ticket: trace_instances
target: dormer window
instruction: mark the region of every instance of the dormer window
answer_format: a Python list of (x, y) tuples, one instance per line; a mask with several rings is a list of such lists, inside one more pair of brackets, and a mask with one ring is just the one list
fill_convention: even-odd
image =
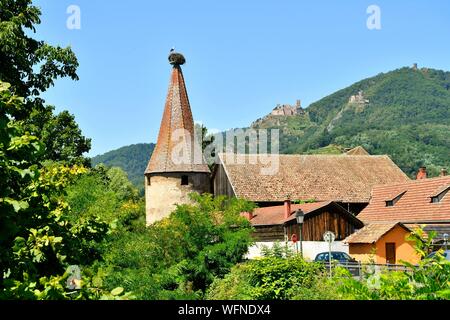
[(400, 199), (406, 192), (407, 191), (403, 191), (403, 192), (399, 194), (395, 197), (393, 199), (389, 200), (386, 201), (386, 207), (393, 207)]
[(446, 186), (448, 187), (445, 187), (436, 193), (435, 195), (431, 196), (431, 203), (440, 203), (442, 200), (446, 195), (449, 191), (450, 190), (450, 186)]

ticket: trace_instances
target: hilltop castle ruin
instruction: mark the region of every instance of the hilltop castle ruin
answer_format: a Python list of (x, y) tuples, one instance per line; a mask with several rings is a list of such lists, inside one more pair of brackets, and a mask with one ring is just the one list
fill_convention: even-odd
[(349, 101), (349, 103), (364, 104), (370, 103), (369, 102), (369, 100), (364, 97), (363, 91), (360, 90), (357, 95), (354, 95), (350, 96)]
[(275, 116), (293, 116), (295, 115), (304, 113), (304, 111), (301, 106), (301, 100), (296, 100), (296, 103), (294, 107), (294, 105), (286, 104), (279, 104), (274, 108), (270, 114), (270, 115)]

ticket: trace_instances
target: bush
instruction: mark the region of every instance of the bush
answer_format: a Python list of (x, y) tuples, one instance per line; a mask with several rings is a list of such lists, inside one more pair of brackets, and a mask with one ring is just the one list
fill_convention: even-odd
[[(264, 300), (270, 300), (310, 298), (313, 299), (320, 298), (313, 292), (318, 289), (322, 289), (320, 282), (326, 277), (323, 265), (316, 263), (306, 262), (298, 256), (292, 256), (287, 258), (272, 256), (247, 262), (232, 269), (231, 273), (227, 275), (222, 279), (216, 279), (212, 285), (208, 292), (207, 297), (211, 299), (225, 299), (234, 300), (241, 299)], [(322, 291), (326, 291), (324, 287)], [(332, 297), (331, 293), (328, 297)]]
[(99, 279), (107, 288), (112, 288), (122, 284), (127, 291), (131, 291), (140, 299), (198, 299), (203, 297), (206, 290), (216, 277), (222, 277), (227, 274), (234, 265), (242, 261), (252, 241), (251, 237), (252, 229), (249, 222), (239, 215), (241, 211), (247, 211), (253, 209), (253, 204), (239, 199), (192, 194), (195, 205), (179, 205), (169, 217), (156, 223), (151, 226), (130, 232), (126, 231), (119, 232), (113, 235), (104, 253), (104, 262), (98, 265)]

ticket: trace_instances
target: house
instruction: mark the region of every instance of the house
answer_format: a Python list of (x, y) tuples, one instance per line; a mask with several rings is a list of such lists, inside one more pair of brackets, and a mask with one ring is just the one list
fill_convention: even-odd
[[(244, 213), (255, 229), (254, 235), (255, 245), (249, 249), (249, 258), (253, 258), (261, 255), (261, 250), (263, 246), (270, 247), (276, 242), (287, 243), (296, 251), (296, 248), (291, 240), (294, 234), (298, 240), (302, 239), (302, 245), (304, 257), (313, 260), (318, 253), (328, 250), (328, 244), (323, 241), (323, 234), (327, 231), (335, 232), (336, 240), (333, 246), (333, 250), (349, 252), (347, 245), (341, 245), (341, 241), (351, 234), (355, 231), (363, 227), (363, 223), (352, 214), (335, 202), (329, 201), (298, 204), (292, 204), (290, 200), (286, 200), (284, 205), (259, 208), (255, 209), (253, 213)], [(304, 218), (301, 238), (299, 227), (297, 223), (296, 216), (297, 211), (303, 212)]]
[(398, 264), (402, 261), (416, 263), (420, 260), (420, 256), (415, 251), (414, 246), (414, 242), (406, 239), (412, 230), (401, 223), (397, 222), (378, 222), (368, 224), (344, 240), (349, 246), (349, 254), (355, 259), (364, 263), (373, 262), (380, 264)]
[(450, 176), (446, 176), (444, 169), (442, 176), (434, 178), (426, 178), (426, 173), (425, 168), (421, 168), (418, 174), (419, 179), (402, 183), (398, 183), (376, 186), (373, 188), (369, 205), (358, 215), (358, 218), (366, 224), (382, 222), (400, 222), (406, 226), (418, 224), (425, 226), (424, 231), (437, 231), (436, 241), (442, 241), (444, 233), (450, 234)]
[(381, 184), (404, 183), (410, 181), (406, 174), (387, 156), (359, 155), (270, 155), (271, 165), (276, 164), (276, 170), (268, 174), (263, 170), (268, 167), (268, 163), (260, 160), (261, 155), (251, 154), (240, 154), (220, 153), (218, 157), (218, 161), (212, 175), (214, 194), (243, 198), (257, 203), (260, 207), (282, 205), (288, 194), (292, 200), (302, 200), (313, 199), (318, 202), (331, 201), (338, 203), (348, 211), (357, 214), (369, 203), (372, 187)]

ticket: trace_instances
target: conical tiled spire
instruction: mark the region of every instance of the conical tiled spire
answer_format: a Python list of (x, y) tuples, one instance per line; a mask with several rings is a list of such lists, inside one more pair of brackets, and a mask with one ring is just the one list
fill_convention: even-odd
[(176, 172), (210, 172), (202, 154), (200, 145), (194, 137), (194, 124), (191, 110), (183, 76), (181, 66), (185, 61), (183, 56), (178, 53), (171, 53), (169, 57), (169, 61), (173, 66), (171, 78), (158, 138), (157, 143), (145, 172), (147, 174), (153, 173)]

